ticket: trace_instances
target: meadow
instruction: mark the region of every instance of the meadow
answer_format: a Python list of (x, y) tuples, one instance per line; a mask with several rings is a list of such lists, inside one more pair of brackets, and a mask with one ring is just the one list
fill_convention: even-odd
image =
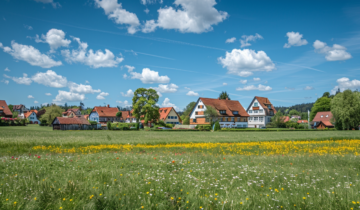
[(275, 132), (265, 133), (257, 132), (245, 133), (223, 132), (197, 132), (93, 131), (54, 131), (45, 127), (26, 126), (28, 127), (0, 127), (0, 209), (224, 209), (360, 209), (360, 195), (359, 175), (360, 157), (360, 132), (352, 131), (306, 132)]

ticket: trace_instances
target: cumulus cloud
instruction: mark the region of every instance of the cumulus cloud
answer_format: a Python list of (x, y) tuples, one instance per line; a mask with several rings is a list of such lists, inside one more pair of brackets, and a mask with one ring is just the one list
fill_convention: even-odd
[(228, 73), (245, 77), (252, 75), (254, 71), (271, 71), (275, 69), (275, 65), (272, 61), (267, 55), (264, 51), (258, 51), (257, 54), (254, 50), (246, 49), (233, 49), (232, 52), (226, 52), (225, 58), (219, 56), (218, 60), (223, 67), (228, 69)]
[(263, 39), (263, 37), (257, 33), (254, 35), (243, 35), (242, 38), (241, 40), (240, 38), (241, 48), (251, 46), (251, 44), (247, 42), (252, 41), (256, 41), (256, 39)]
[(179, 107), (175, 106), (175, 104), (171, 103), (169, 98), (165, 98), (162, 104), (163, 107), (172, 107), (176, 110), (178, 110), (178, 108)]
[(247, 80), (240, 80), (239, 82), (243, 84), (246, 84), (247, 82)]
[(258, 78), (253, 78), (254, 81), (260, 81), (262, 79)]
[(101, 91), (100, 89), (96, 90), (93, 89), (91, 85), (89, 85), (77, 84), (73, 82), (69, 82), (68, 85), (70, 92), (72, 92), (84, 94), (89, 94), (100, 93)]
[(34, 101), (34, 104), (37, 104), (38, 102), (39, 101)]
[(105, 13), (108, 17), (108, 18), (113, 20), (116, 24), (123, 24), (128, 25), (128, 33), (133, 34), (138, 30), (138, 26), (140, 25), (140, 21), (135, 13), (128, 12), (128, 11), (122, 8), (122, 4), (120, 2), (118, 5), (117, 0), (95, 0), (95, 3), (98, 8), (100, 8), (104, 9)]
[(157, 20), (150, 20), (146, 21), (145, 25), (142, 30), (144, 33), (153, 32), (157, 27), (165, 29), (173, 29), (178, 30), (183, 33), (200, 33), (207, 32), (213, 30), (213, 25), (216, 25), (224, 20), (228, 17), (228, 12), (219, 11), (213, 7), (217, 4), (215, 0), (175, 0), (174, 5), (179, 8), (168, 7), (158, 9), (158, 12), (159, 15)]
[(29, 100), (30, 99), (35, 98), (31, 95), (28, 95)]
[(144, 5), (150, 4), (154, 4), (154, 3), (158, 2), (162, 4), (163, 2), (163, 0), (141, 0), (141, 3)]
[(4, 75), (5, 78), (11, 79), (18, 84), (30, 85), (32, 82), (31, 77), (30, 79), (26, 73), (25, 74), (24, 72), (23, 77), (12, 77), (5, 74)]
[(97, 95), (96, 99), (100, 100), (104, 100), (107, 95), (108, 97), (109, 93), (103, 92), (102, 92), (98, 95)]
[(189, 91), (186, 95), (191, 96), (199, 96), (199, 94), (193, 91)]
[(288, 43), (285, 43), (284, 48), (290, 48), (292, 46), (300, 46), (308, 44), (307, 40), (302, 38), (304, 36), (298, 32), (287, 32), (286, 36), (288, 37)]
[(232, 38), (227, 39), (225, 43), (232, 43), (236, 41), (236, 37), (232, 37)]
[(43, 54), (40, 53), (40, 51), (32, 46), (19, 44), (12, 40), (11, 44), (12, 48), (8, 47), (3, 47), (2, 43), (0, 43), (0, 48), (3, 48), (4, 52), (8, 53), (18, 60), (22, 60), (27, 62), (31, 65), (35, 66), (39, 66), (43, 68), (49, 68), (62, 65), (62, 61), (56, 61), (51, 58), (47, 55)]
[(246, 86), (242, 88), (238, 88), (235, 90), (240, 91), (249, 91), (253, 90), (266, 91), (270, 91), (273, 89), (269, 86), (265, 86), (260, 84), (258, 86), (252, 85)]
[(3, 70), (6, 71), (10, 72), (11, 71), (7, 68), (9, 67), (7, 67)]
[(159, 84), (159, 86), (157, 87), (150, 87), (153, 89), (161, 93), (173, 93), (177, 91), (178, 87), (178, 86), (174, 84), (170, 84), (162, 85), (164, 84)]
[(310, 86), (307, 86), (303, 89), (306, 90), (313, 90), (314, 88)]
[(121, 102), (123, 101), (116, 101), (117, 103), (122, 104), (122, 106), (128, 107), (132, 105), (130, 104), (129, 103), (126, 99), (125, 101)]
[(51, 96), (53, 94), (49, 93), (45, 93), (46, 96)]
[(127, 77), (127, 74), (124, 74), (123, 77), (125, 79), (127, 79), (128, 75)]
[(35, 74), (32, 78), (33, 81), (39, 84), (40, 84), (51, 87), (59, 88), (66, 87), (68, 83), (67, 80), (67, 78), (57, 74), (57, 73), (51, 70), (49, 70), (45, 72), (39, 72)]
[(326, 60), (331, 61), (346, 60), (352, 58), (351, 54), (347, 52), (346, 53), (346, 48), (340, 45), (336, 44), (333, 45), (333, 47), (329, 47), (325, 42), (322, 42), (318, 40), (316, 40), (313, 45), (314, 49), (315, 47), (315, 52), (327, 55), (325, 56)]
[(52, 8), (57, 8), (62, 6), (57, 2), (52, 1), (54, 0), (35, 0), (36, 2), (40, 2), (46, 4), (50, 4), (54, 7)]
[(69, 102), (83, 101), (85, 99), (85, 95), (83, 94), (76, 93), (70, 92), (60, 90), (59, 89), (58, 94), (54, 100), (52, 101), (57, 104)]
[(4, 83), (7, 85), (9, 84), (9, 80), (7, 80), (4, 79), (0, 81)]
[(125, 65), (124, 67), (128, 69), (128, 72), (132, 72), (135, 68), (134, 66)]
[(337, 79), (337, 81), (338, 85), (334, 87), (331, 91), (331, 94), (335, 94), (338, 89), (340, 89), (341, 92), (348, 89), (353, 90), (360, 89), (360, 81), (355, 79), (353, 80), (348, 79), (350, 78), (342, 77), (344, 78)]
[(50, 52), (55, 52), (56, 49), (60, 47), (68, 47), (71, 42), (71, 40), (69, 40), (65, 39), (65, 32), (61, 30), (55, 29), (50, 29), (47, 33), (46, 35), (42, 34), (40, 39), (39, 35), (36, 35), (35, 41), (38, 43), (40, 42), (44, 43), (48, 43), (50, 47)]
[(87, 51), (88, 45), (87, 43), (83, 42), (80, 41), (80, 38), (75, 37), (71, 37), (79, 44), (79, 48), (76, 50), (62, 50), (61, 52), (65, 59), (68, 63), (77, 62), (82, 63), (89, 66), (93, 68), (108, 67), (117, 67), (118, 64), (123, 61), (123, 58), (115, 57), (113, 53), (110, 50), (106, 49), (104, 54), (101, 50), (99, 50), (95, 52), (91, 49)]
[(133, 97), (134, 96), (134, 92), (130, 89), (125, 93), (121, 92), (121, 95), (125, 97)]
[(159, 76), (159, 72), (153, 71), (148, 68), (144, 68), (142, 71), (142, 73), (133, 72), (133, 71), (130, 72), (132, 80), (133, 79), (139, 79), (145, 84), (162, 83), (168, 83), (170, 82), (170, 78), (167, 76)]

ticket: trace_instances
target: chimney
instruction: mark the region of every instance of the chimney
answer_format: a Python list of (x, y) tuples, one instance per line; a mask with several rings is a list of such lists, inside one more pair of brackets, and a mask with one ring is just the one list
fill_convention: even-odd
[(108, 103), (107, 108), (110, 108), (110, 105)]

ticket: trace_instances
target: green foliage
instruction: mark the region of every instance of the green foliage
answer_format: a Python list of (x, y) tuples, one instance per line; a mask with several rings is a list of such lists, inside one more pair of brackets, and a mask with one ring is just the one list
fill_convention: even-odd
[(201, 131), (210, 131), (212, 129), (211, 125), (197, 125), (195, 128)]
[(155, 122), (159, 119), (160, 115), (159, 111), (159, 107), (156, 105), (159, 99), (157, 92), (153, 89), (139, 88), (134, 92), (134, 96), (132, 100), (133, 110), (133, 116), (136, 117), (138, 123), (142, 117), (143, 116), (145, 116), (144, 123), (146, 124), (150, 121)]
[(50, 125), (56, 117), (60, 117), (62, 116), (62, 112), (66, 111), (65, 110), (54, 104), (48, 107), (45, 107), (46, 112), (41, 116), (40, 120), (46, 120), (48, 123)]
[(89, 119), (89, 123), (92, 125), (96, 125), (99, 124), (95, 121), (90, 121)]
[(166, 125), (164, 121), (163, 120), (159, 120), (157, 123), (158, 127), (165, 127)]
[(225, 99), (231, 100), (228, 93), (226, 91), (222, 91), (219, 96), (219, 99), (227, 100)]
[(219, 121), (216, 121), (214, 128), (214, 131), (220, 131), (221, 129), (221, 127)]
[(11, 104), (9, 104), (8, 107), (9, 108), (12, 113), (13, 111), (13, 105)]
[(271, 119), (271, 125), (270, 123), (269, 127), (284, 128), (285, 126), (284, 119), (285, 117), (281, 111), (278, 111)]
[(190, 123), (190, 118), (189, 116), (194, 107), (195, 107), (196, 103), (197, 102), (190, 102), (185, 108), (183, 113), (180, 118), (181, 118), (183, 126), (184, 125), (189, 125)]
[(121, 118), (122, 116), (122, 112), (120, 111), (116, 113), (116, 117)]
[[(345, 90), (344, 92), (340, 93), (337, 94), (331, 102), (331, 111), (335, 119), (336, 123), (337, 124), (341, 124), (342, 129), (347, 129), (347, 130), (358, 127), (360, 123), (360, 94), (357, 92), (353, 92), (350, 90)], [(340, 126), (336, 126), (339, 128)]]
[(217, 117), (218, 115), (218, 113), (216, 109), (211, 106), (207, 106), (205, 111), (204, 112), (205, 118), (209, 119), (211, 123), (213, 120), (213, 119)]
[(136, 123), (136, 130), (139, 130), (140, 126), (140, 123)]
[(176, 125), (174, 124), (166, 124), (166, 127), (168, 128), (172, 128)]
[(300, 116), (300, 114), (297, 110), (293, 109), (291, 111), (290, 109), (289, 115), (291, 116), (295, 115)]
[(287, 114), (289, 113), (289, 110), (293, 110), (294, 109), (301, 113), (304, 112), (308, 112), (306, 111), (311, 110), (314, 104), (315, 103), (302, 103), (304, 104), (300, 104), (294, 105), (290, 107), (276, 107), (274, 108), (278, 111), (284, 112), (282, 113)]
[(13, 113), (12, 118), (17, 118), (18, 117), (18, 113), (19, 112), (15, 111), (12, 113), (12, 115)]
[(302, 120), (308, 120), (308, 112), (302, 112), (300, 115)]
[(108, 130), (111, 130), (112, 129), (112, 125), (110, 120), (109, 122), (108, 120), (107, 125)]
[(328, 92), (324, 92), (323, 96), (321, 97), (325, 97), (329, 98), (330, 97), (330, 93)]
[(330, 111), (330, 107), (331, 99), (332, 98), (322, 97), (318, 99), (317, 100), (314, 104), (314, 105), (311, 110), (310, 117), (310, 121), (312, 121), (317, 113), (317, 112)]

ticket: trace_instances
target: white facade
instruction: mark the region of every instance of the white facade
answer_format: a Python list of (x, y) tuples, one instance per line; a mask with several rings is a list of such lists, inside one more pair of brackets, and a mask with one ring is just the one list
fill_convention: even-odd
[[(192, 120), (196, 118), (197, 117), (204, 117), (204, 115), (196, 115), (196, 112), (204, 112), (206, 110), (206, 106), (204, 104), (201, 100), (202, 99), (198, 100), (198, 101), (195, 107), (192, 111), (190, 116), (190, 120)], [(199, 106), (201, 106), (204, 108), (199, 108)]]
[(31, 124), (39, 124), (40, 125), (41, 124), (39, 120), (38, 121), (37, 116), (35, 112), (32, 112), (31, 115), (29, 115), (27, 119), (28, 119)]
[[(266, 112), (262, 106), (258, 101), (256, 98), (255, 98), (250, 106), (247, 111), (247, 112), (250, 116), (248, 122), (248, 127), (251, 128), (262, 128), (266, 127), (266, 124), (270, 122), (271, 122), (271, 117), (273, 116), (267, 116)], [(258, 110), (257, 108), (258, 106)]]

